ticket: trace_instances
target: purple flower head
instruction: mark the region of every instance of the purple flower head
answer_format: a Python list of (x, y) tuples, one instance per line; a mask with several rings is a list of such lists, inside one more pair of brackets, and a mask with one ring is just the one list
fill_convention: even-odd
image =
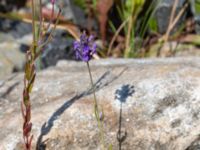
[(90, 60), (91, 60), (92, 56), (92, 55), (96, 53), (96, 44), (94, 42), (94, 37), (92, 35), (88, 37), (84, 31), (80, 38), (80, 41), (75, 41), (73, 46), (75, 51), (76, 57), (77, 59), (81, 59), (82, 61), (87, 62)]
[(51, 0), (51, 3), (54, 4), (56, 0)]

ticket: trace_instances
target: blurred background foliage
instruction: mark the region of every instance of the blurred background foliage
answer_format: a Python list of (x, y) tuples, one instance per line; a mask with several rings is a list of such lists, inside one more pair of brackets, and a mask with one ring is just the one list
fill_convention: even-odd
[[(50, 42), (43, 48), (43, 52), (36, 63), (36, 69), (42, 69), (56, 65), (58, 61), (62, 59), (69, 60), (76, 60), (72, 46), (74, 40), (79, 39), (81, 32), (85, 30), (89, 34), (95, 35), (95, 41), (98, 47), (98, 53), (94, 57), (95, 59), (108, 58), (140, 58), (159, 57), (200, 56), (200, 0), (56, 0), (55, 11), (53, 15), (53, 23), (55, 23), (56, 14), (61, 6), (62, 12), (59, 18), (59, 22)], [(0, 64), (2, 64), (0, 70), (0, 78), (11, 73), (24, 70), (25, 60), (25, 54), (32, 44), (31, 4), (31, 0), (0, 0)], [(51, 5), (50, 0), (41, 0), (42, 4), (41, 8), (44, 25), (49, 23), (51, 16)], [(39, 20), (36, 14), (36, 28), (39, 28)], [(44, 27), (43, 30), (47, 38), (49, 33)], [(34, 0), (38, 2), (39, 0)]]
[[(98, 45), (99, 52), (96, 58), (119, 57), (130, 58), (153, 57), (167, 57), (186, 54), (193, 54), (197, 55), (199, 52), (198, 48), (200, 44), (199, 38), (200, 28), (199, 26), (200, 22), (200, 4), (199, 0), (57, 0), (55, 5), (59, 5), (64, 9), (58, 25), (57, 29), (66, 32), (64, 37), (58, 37), (61, 35), (55, 35), (57, 38), (57, 42), (66, 40), (67, 41), (73, 41), (70, 39), (78, 39), (82, 30), (86, 30), (88, 34), (94, 34), (96, 38), (96, 42)], [(0, 15), (2, 23), (0, 23), (0, 32), (6, 28), (2, 24), (5, 19), (15, 20), (22, 22), (30, 23), (31, 17), (30, 4), (29, 0), (18, 1), (10, 0), (0, 0)], [(44, 18), (48, 21), (50, 13), (49, 12), (49, 0), (43, 0), (43, 6), (42, 11)], [(61, 52), (64, 57), (59, 56), (59, 58), (74, 59), (70, 48), (65, 49), (65, 53)], [(55, 42), (49, 49), (53, 47), (55, 48)], [(51, 57), (52, 61), (54, 59), (52, 55)], [(10, 28), (14, 27), (12, 24)], [(47, 56), (43, 56), (44, 59)]]
[[(88, 32), (91, 33), (95, 32), (98, 39), (101, 39), (102, 44), (100, 53), (101, 57), (123, 57), (127, 58), (144, 57), (158, 57), (162, 56), (166, 57), (173, 56), (177, 50), (181, 49), (180, 40), (181, 40), (184, 46), (183, 45), (184, 50), (187, 44), (194, 40), (184, 42), (186, 41), (183, 37), (186, 33), (189, 35), (198, 33), (198, 28), (197, 31), (195, 25), (199, 24), (196, 23), (198, 15), (197, 11), (198, 1), (192, 0), (170, 0), (153, 0), (149, 1), (141, 0), (114, 0), (104, 1), (106, 0), (92, 1), (88, 0), (86, 1), (76, 0), (75, 4), (84, 9), (87, 15), (93, 12), (93, 19), (96, 19), (99, 28), (95, 31), (91, 31), (91, 28), (87, 28)], [(89, 10), (89, 3), (91, 3), (91, 7)], [(174, 46), (174, 41), (176, 42)]]

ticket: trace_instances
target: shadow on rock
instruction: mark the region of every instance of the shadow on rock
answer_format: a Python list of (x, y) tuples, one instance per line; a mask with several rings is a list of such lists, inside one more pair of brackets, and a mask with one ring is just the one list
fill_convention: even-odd
[(0, 98), (6, 98), (7, 96), (8, 95), (18, 86), (20, 82), (18, 82), (20, 81), (16, 82), (12, 85), (1, 95), (0, 94)]
[[(43, 136), (47, 135), (50, 131), (58, 117), (63, 114), (66, 109), (68, 108), (75, 102), (83, 97), (87, 96), (91, 94), (92, 94), (93, 90), (91, 87), (90, 89), (83, 92), (77, 95), (76, 95), (66, 102), (55, 111), (51, 116), (48, 121), (43, 124), (41, 130), (40, 134), (37, 141), (37, 150), (44, 150), (46, 149), (46, 145), (44, 140), (43, 142)], [(111, 79), (106, 79), (111, 73), (111, 71), (108, 71), (103, 74), (94, 84), (95, 91), (98, 91), (104, 87), (108, 86), (111, 83), (119, 78), (128, 68), (127, 67), (123, 69), (119, 74), (115, 76), (110, 78)]]
[(119, 89), (116, 90), (115, 95), (115, 99), (120, 101), (120, 105), (119, 120), (119, 125), (117, 135), (118, 144), (119, 146), (119, 150), (121, 150), (122, 147), (122, 143), (126, 140), (127, 135), (126, 128), (123, 132), (122, 129), (122, 105), (124, 102), (125, 104), (128, 97), (133, 95), (135, 91), (134, 88), (134, 86), (127, 84), (125, 85), (124, 85)]

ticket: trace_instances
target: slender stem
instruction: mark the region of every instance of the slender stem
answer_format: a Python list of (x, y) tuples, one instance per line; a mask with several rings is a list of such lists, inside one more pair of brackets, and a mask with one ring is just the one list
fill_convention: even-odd
[[(41, 53), (37, 52), (38, 48), (40, 51), (40, 47), (38, 47), (44, 43), (37, 43), (40, 41), (42, 42), (42, 27), (43, 29), (41, 9), (42, 5), (41, 0), (39, 0), (39, 26), (37, 25), (36, 18), (37, 20), (36, 14), (37, 10), (35, 9), (36, 7), (36, 2), (33, 0), (31, 0), (32, 6), (32, 29), (33, 39), (32, 46), (27, 52), (26, 56), (26, 60), (24, 77), (24, 81), (23, 100), (21, 106), (23, 121), (23, 134), (25, 150), (31, 150), (31, 144), (33, 137), (33, 135), (31, 135), (32, 128), (31, 117), (31, 103), (30, 96), (33, 85), (35, 80), (36, 74), (35, 63), (38, 56), (40, 55), (36, 55)], [(53, 29), (55, 30), (56, 26), (55, 24)], [(51, 38), (49, 35), (48, 39), (50, 40)], [(52, 30), (50, 35), (51, 35), (53, 31)], [(48, 43), (46, 42), (45, 42), (46, 45)], [(60, 10), (59, 13), (60, 15)], [(38, 27), (39, 29), (36, 28)]]
[(98, 105), (97, 101), (96, 96), (94, 85), (91, 72), (89, 64), (89, 62), (87, 62), (87, 66), (90, 78), (91, 85), (92, 87), (92, 91), (94, 98), (94, 111), (96, 119), (98, 123), (98, 127), (100, 131), (100, 135), (102, 144), (102, 149), (105, 149), (105, 144), (104, 137), (103, 133), (104, 133), (103, 129), (103, 125), (101, 121), (99, 112)]
[(55, 7), (53, 2), (52, 6), (51, 19), (52, 20), (54, 20), (54, 7)]
[(114, 43), (117, 38), (117, 36), (118, 36), (120, 32), (124, 27), (127, 23), (129, 21), (130, 17), (129, 17), (124, 21), (123, 22), (119, 27), (115, 33), (109, 45), (109, 46), (108, 50), (107, 55), (110, 55), (112, 47)]
[(39, 27), (38, 34), (38, 38), (39, 40), (42, 35), (42, 2), (43, 1), (39, 0)]
[(33, 36), (33, 40), (35, 46), (36, 37), (35, 36), (35, 5), (34, 0), (31, 0), (32, 4), (32, 26), (33, 30), (32, 28)]
[(87, 62), (88, 72), (89, 72), (90, 80), (92, 87), (93, 92), (92, 90), (94, 98), (95, 106), (97, 105), (96, 93), (95, 92), (93, 80), (90, 68), (89, 63), (90, 62)]
[(122, 119), (122, 103), (121, 101), (120, 107), (120, 111), (119, 124), (118, 137), (120, 138), (118, 139), (119, 145), (119, 150), (121, 150), (122, 142), (120, 139), (121, 137), (121, 133)]
[(23, 98), (21, 106), (22, 113), (23, 119), (23, 133), (24, 145), (26, 150), (31, 150), (31, 144), (33, 137), (33, 135), (31, 135), (32, 124), (31, 121), (31, 106), (30, 95), (31, 91), (30, 87), (32, 87), (35, 79), (36, 74), (35, 73), (34, 58), (37, 46), (36, 44), (36, 40), (35, 16), (35, 11), (34, 4), (35, 6), (34, 0), (32, 0), (32, 16), (33, 34), (33, 45), (31, 49), (29, 49), (26, 55), (26, 63), (24, 77), (24, 83)]
[(131, 50), (130, 46), (130, 42), (131, 32), (133, 25), (133, 17), (131, 17), (128, 23), (128, 30), (126, 38), (125, 47), (125, 52), (124, 57), (127, 57), (128, 59), (130, 52), (130, 48)]
[(33, 45), (31, 50), (32, 58), (34, 59), (36, 52), (37, 44), (37, 42), (36, 33), (37, 35), (36, 30), (36, 22), (35, 18), (36, 20), (35, 14), (36, 16), (35, 4), (34, 0), (31, 0), (32, 4), (32, 27), (33, 41)]

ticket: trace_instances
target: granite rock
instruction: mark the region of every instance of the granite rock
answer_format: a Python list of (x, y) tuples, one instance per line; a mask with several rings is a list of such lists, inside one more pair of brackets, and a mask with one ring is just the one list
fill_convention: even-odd
[(200, 34), (200, 11), (199, 7), (200, 5), (199, 1), (195, 0), (191, 0), (190, 3), (191, 11), (193, 15), (195, 23), (195, 30), (197, 34)]
[[(185, 58), (181, 57), (179, 58), (153, 59), (109, 59), (94, 61), (91, 62), (91, 67), (96, 90), (97, 97), (99, 104), (103, 109), (104, 117), (103, 121), (104, 125), (106, 145), (113, 144), (113, 150), (121, 148), (127, 150), (187, 150), (197, 150), (199, 146), (200, 120), (200, 57), (195, 57)], [(93, 112), (93, 102), (89, 79), (86, 64), (81, 62), (67, 61), (59, 61), (55, 67), (51, 67), (47, 69), (37, 73), (36, 81), (31, 95), (32, 107), (32, 117), (33, 127), (32, 132), (34, 136), (33, 143), (33, 150), (38, 145), (38, 149), (55, 150), (96, 150), (100, 149), (99, 135), (96, 121)], [(0, 145), (2, 150), (18, 150), (22, 149), (22, 118), (20, 108), (21, 95), (23, 87), (23, 74), (17, 73), (6, 80), (0, 83)]]
[[(159, 33), (164, 34), (167, 30), (171, 14), (173, 6), (175, 1), (173, 0), (164, 0), (160, 2), (158, 6), (156, 11), (155, 16), (157, 23)], [(182, 22), (186, 19), (186, 15), (188, 11), (185, 11), (185, 12), (176, 24), (174, 28), (173, 27), (173, 32), (178, 30), (177, 29), (182, 25)], [(187, 1), (185, 0), (179, 0), (177, 5), (176, 10), (175, 17), (178, 14), (184, 5), (184, 3)]]
[(19, 48), (20, 44), (12, 39), (11, 37), (11, 39), (5, 42), (1, 42), (0, 45), (0, 80), (3, 79), (9, 75), (10, 75), (14, 72), (18, 71), (23, 70), (23, 68), (25, 61), (25, 56), (21, 51), (20, 53)]
[(75, 60), (75, 54), (72, 46), (74, 41), (74, 39), (67, 37), (69, 35), (64, 31), (60, 30), (56, 30), (53, 37), (52, 41), (47, 45), (45, 46), (44, 51), (41, 55), (41, 68), (46, 68), (50, 66), (55, 66), (58, 61), (62, 59), (69, 60)]

